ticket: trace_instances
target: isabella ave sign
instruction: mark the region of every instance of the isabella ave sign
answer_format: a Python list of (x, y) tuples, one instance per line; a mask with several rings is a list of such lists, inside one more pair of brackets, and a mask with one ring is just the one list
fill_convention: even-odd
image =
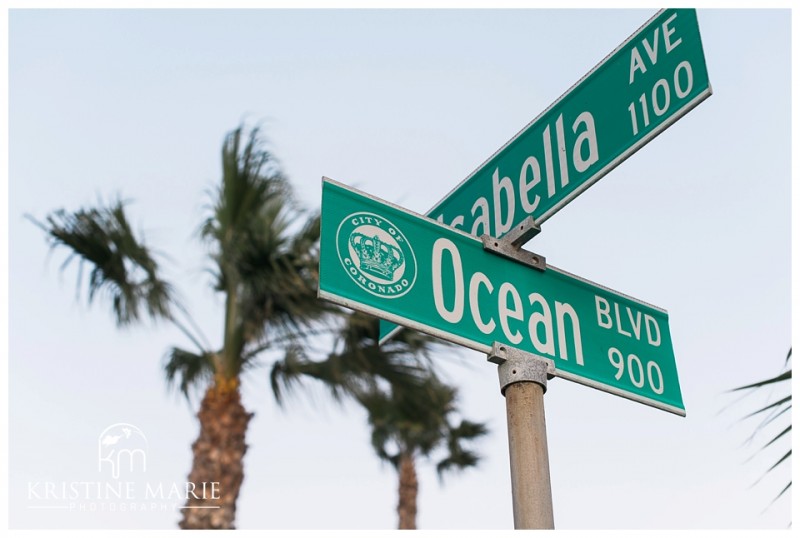
[(320, 298), (359, 310), (488, 354), (496, 341), (554, 362), (555, 375), (680, 415), (684, 412), (666, 311), (550, 266), (543, 272), (484, 250), (482, 241), (470, 235), (324, 178), (322, 188), (322, 217), (320, 247)]
[[(660, 11), (457, 186), (426, 214), (432, 218), (476, 236), (485, 235), (500, 238), (530, 216), (541, 224), (623, 161), (709, 96), (711, 92), (695, 9), (667, 9)], [(381, 335), (385, 338), (397, 326), (381, 322)]]
[(530, 215), (540, 224), (711, 94), (695, 9), (667, 9), (659, 12), (471, 174), (428, 212), (431, 217), (476, 236), (485, 234), (499, 239)]

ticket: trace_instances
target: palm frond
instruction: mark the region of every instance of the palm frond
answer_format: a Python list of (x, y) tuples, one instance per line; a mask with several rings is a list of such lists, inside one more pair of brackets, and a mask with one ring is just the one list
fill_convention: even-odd
[(319, 323), (324, 322), (334, 309), (317, 299), (318, 266), (319, 214), (306, 215), (296, 204), (288, 184), (275, 157), (267, 150), (258, 128), (251, 129), (248, 135), (241, 125), (226, 136), (222, 153), (222, 181), (216, 192), (211, 213), (200, 228), (200, 233), (211, 247), (210, 255), (215, 264), (215, 289), (224, 293), (226, 297), (223, 361), (227, 375), (238, 375), (252, 357), (252, 351), (268, 340), (275, 341), (311, 330)]
[(171, 318), (171, 308), (175, 302), (172, 286), (159, 276), (159, 267), (149, 249), (134, 234), (126, 216), (123, 202), (117, 201), (110, 205), (93, 208), (85, 208), (72, 212), (61, 209), (50, 213), (43, 224), (30, 216), (26, 217), (43, 230), (47, 235), (51, 248), (66, 247), (70, 253), (62, 266), (62, 270), (75, 258), (79, 259), (79, 278), (82, 278), (83, 265), (88, 264), (91, 268), (88, 277), (88, 303), (92, 303), (97, 295), (105, 295), (111, 304), (116, 322), (121, 327), (140, 320), (145, 311), (152, 319)]
[(193, 387), (199, 386), (203, 382), (207, 382), (212, 378), (214, 373), (213, 355), (210, 351), (198, 354), (174, 347), (166, 353), (164, 364), (165, 378), (171, 388), (177, 386), (186, 398), (190, 397), (189, 391)]
[(338, 338), (339, 359), (347, 364), (355, 371), (362, 370), (373, 376), (385, 379), (397, 389), (402, 389), (406, 382), (412, 388), (417, 387), (422, 379), (436, 374), (435, 363), (430, 359), (434, 353), (440, 356), (454, 349), (452, 345), (416, 331), (405, 331), (398, 337), (379, 346), (379, 327), (377, 319), (359, 312), (353, 312), (346, 317)]
[[(763, 415), (761, 422), (756, 425), (748, 439), (748, 443), (757, 437), (767, 426), (786, 413), (791, 411), (791, 384), (785, 385), (780, 384), (785, 381), (790, 381), (792, 377), (792, 370), (790, 364), (792, 349), (790, 348), (784, 364), (788, 369), (772, 377), (732, 389), (731, 392), (742, 391), (748, 391), (748, 395), (756, 393), (766, 388), (788, 387), (785, 393), (775, 398), (771, 398), (770, 402), (745, 415), (743, 420)], [(750, 459), (759, 453), (775, 445), (779, 440), (784, 439), (791, 434), (792, 425), (790, 418), (788, 424), (780, 431), (772, 436)], [(755, 483), (759, 482), (782, 463), (791, 457), (791, 447), (785, 453), (766, 470)], [(787, 484), (769, 505), (771, 505), (791, 488), (791, 479)]]
[[(273, 337), (305, 331), (324, 320), (335, 310), (331, 305), (317, 299), (318, 267), (319, 215), (312, 215), (303, 228), (292, 235), (285, 229), (275, 230), (274, 225), (284, 228), (276, 219), (284, 219), (285, 208), (281, 208), (274, 215), (266, 214), (261, 223), (262, 227), (251, 234), (250, 239), (243, 248), (237, 269), (242, 287), (241, 317), (247, 322), (248, 339), (262, 339), (267, 326)], [(297, 213), (295, 218), (306, 218), (303, 214)]]
[(216, 281), (215, 287), (219, 292), (238, 286), (237, 267), (242, 246), (246, 241), (254, 219), (263, 212), (265, 207), (275, 200), (280, 202), (288, 197), (290, 191), (274, 157), (263, 148), (258, 128), (251, 130), (247, 141), (243, 143), (244, 127), (240, 126), (226, 135), (222, 150), (222, 178), (219, 186), (212, 194), (213, 201), (210, 213), (199, 228), (200, 235), (212, 248), (211, 256), (217, 266), (215, 272)]
[(765, 475), (768, 473), (773, 470), (790, 457), (792, 453), (792, 449), (789, 449), (783, 456), (770, 467), (765, 471)]
[(791, 380), (792, 376), (791, 370), (789, 370), (771, 378), (731, 389), (731, 393), (732, 392), (762, 387), (774, 384), (783, 381)]
[(767, 411), (774, 410), (778, 410), (775, 408), (780, 408), (786, 404), (791, 402), (791, 395), (781, 398), (768, 404), (761, 408), (748, 414), (743, 418), (749, 418), (763, 413)]
[(361, 397), (382, 381), (388, 383), (390, 379), (396, 384), (407, 386), (419, 384), (421, 379), (426, 375), (427, 371), (418, 365), (392, 356), (379, 356), (378, 360), (370, 360), (370, 356), (376, 356), (368, 353), (359, 355), (359, 360), (351, 360), (350, 356), (339, 353), (332, 353), (322, 360), (311, 359), (299, 345), (288, 348), (283, 359), (274, 363), (270, 374), (272, 390), (279, 402), (283, 401), (284, 395), (301, 386), (304, 379), (315, 380), (327, 388), (334, 399), (340, 400), (345, 396)]
[(455, 441), (472, 440), (487, 434), (488, 430), (485, 424), (474, 422), (464, 419), (455, 427), (450, 429), (451, 438)]
[(299, 386), (302, 377), (322, 382), (336, 399), (348, 394), (357, 398), (376, 390), (379, 386), (418, 387), (431, 375), (428, 365), (420, 362), (417, 356), (399, 341), (390, 346), (378, 346), (378, 329), (377, 320), (360, 313), (351, 313), (345, 317), (336, 337), (335, 350), (322, 359), (312, 359), (306, 354), (293, 353), (274, 365), (272, 370), (273, 392), (277, 386), (287, 389)]
[(791, 487), (792, 485), (792, 481), (790, 480), (787, 484), (776, 496), (772, 501), (770, 504), (774, 503), (776, 501), (782, 497)]
[(444, 475), (448, 472), (455, 470), (459, 470), (476, 466), (480, 460), (480, 457), (474, 452), (467, 450), (461, 450), (454, 453), (452, 452), (446, 457), (437, 463), (436, 468), (437, 474), (440, 481), (443, 481)]
[(476, 466), (480, 460), (480, 456), (476, 453), (464, 447), (465, 443), (472, 442), (488, 433), (488, 429), (485, 424), (471, 421), (463, 419), (456, 427), (448, 427), (446, 443), (447, 443), (447, 456), (437, 464), (437, 474), (441, 482), (445, 473), (454, 470), (461, 470), (470, 467)]
[(766, 448), (774, 443), (783, 437), (791, 432), (791, 425), (789, 425), (784, 428), (781, 432), (776, 435), (769, 441), (764, 445), (763, 444), (762, 449)]
[(217, 192), (214, 212), (201, 227), (201, 233), (204, 238), (217, 241), (223, 248), (235, 247), (235, 240), (248, 230), (252, 217), (261, 212), (269, 200), (276, 198), (288, 201), (290, 192), (277, 160), (265, 147), (259, 129), (255, 128), (250, 131), (247, 141), (243, 143), (244, 125), (232, 131), (226, 136), (222, 150), (222, 182)]
[(286, 348), (283, 359), (275, 362), (270, 370), (270, 382), (274, 397), (280, 406), (285, 403), (285, 394), (290, 393), (299, 386), (304, 378), (308, 378), (323, 382), (335, 400), (340, 401), (346, 391), (349, 381), (343, 373), (336, 371), (336, 366), (329, 361), (314, 361), (309, 359), (303, 346), (294, 345)]

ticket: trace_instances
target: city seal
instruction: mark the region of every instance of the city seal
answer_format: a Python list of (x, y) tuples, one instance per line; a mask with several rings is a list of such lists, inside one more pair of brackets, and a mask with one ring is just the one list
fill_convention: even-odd
[(338, 256), (345, 271), (355, 283), (370, 294), (383, 298), (391, 299), (403, 296), (414, 286), (417, 274), (417, 265), (414, 253), (406, 237), (392, 222), (377, 214), (366, 212), (356, 212), (346, 217), (339, 225), (336, 236)]

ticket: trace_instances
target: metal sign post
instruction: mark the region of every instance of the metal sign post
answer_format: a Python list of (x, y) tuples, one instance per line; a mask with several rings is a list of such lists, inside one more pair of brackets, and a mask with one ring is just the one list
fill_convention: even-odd
[[(491, 351), (487, 356), (488, 361), (497, 364), (501, 393), (505, 396), (507, 421), (514, 529), (554, 529), (554, 522), (544, 404), (544, 394), (547, 388), (547, 380), (555, 375), (555, 365), (552, 360), (505, 345), (494, 341)], [(547, 267), (544, 256), (532, 253), (520, 247), (542, 230), (532, 217), (528, 218), (501, 239), (483, 235), (481, 239), (485, 250), (545, 272)]]
[(514, 529), (554, 529), (553, 509), (543, 396), (547, 386), (547, 379), (554, 375), (553, 362), (495, 342), (487, 360), (498, 364), (501, 392), (506, 398)]

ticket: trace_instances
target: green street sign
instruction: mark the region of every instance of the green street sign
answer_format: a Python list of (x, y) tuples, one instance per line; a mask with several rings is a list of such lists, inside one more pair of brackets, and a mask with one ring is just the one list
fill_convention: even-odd
[(664, 410), (685, 416), (666, 311), (548, 265), (544, 272), (484, 250), (480, 240), (464, 232), (375, 198), (323, 177), (319, 297), (488, 354), (494, 341), (554, 361), (555, 375)]
[[(486, 234), (499, 239), (529, 216), (541, 224), (623, 161), (712, 94), (695, 9), (668, 9), (660, 11), (456, 187), (426, 214), (432, 218), (476, 236)], [(381, 334), (384, 338), (396, 327), (387, 323), (381, 323)]]
[(426, 214), (431, 217), (476, 236), (485, 234), (498, 239), (530, 215), (540, 224), (711, 94), (695, 9), (667, 9), (659, 12), (471, 174)]

